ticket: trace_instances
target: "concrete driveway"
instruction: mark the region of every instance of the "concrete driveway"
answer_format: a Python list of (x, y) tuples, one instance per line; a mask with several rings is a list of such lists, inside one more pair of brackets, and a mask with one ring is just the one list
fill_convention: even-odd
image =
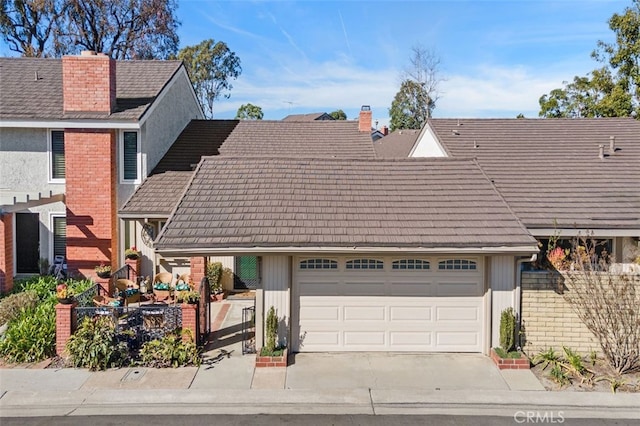
[(474, 390), (509, 390), (509, 387), (498, 370), (489, 358), (478, 354), (454, 354), (374, 353), (294, 354), (286, 373), (285, 389), (344, 389), (351, 388), (390, 389), (453, 390), (459, 389)]

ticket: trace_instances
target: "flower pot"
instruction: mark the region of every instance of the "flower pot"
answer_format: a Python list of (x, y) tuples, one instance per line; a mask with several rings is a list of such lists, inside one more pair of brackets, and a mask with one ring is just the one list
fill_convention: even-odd
[(66, 298), (57, 298), (58, 302), (61, 304), (72, 304), (74, 300), (73, 297), (68, 297)]
[(97, 272), (97, 276), (100, 278), (106, 279), (111, 277), (111, 272)]
[(126, 259), (133, 260), (138, 260), (140, 256), (138, 255), (125, 255)]

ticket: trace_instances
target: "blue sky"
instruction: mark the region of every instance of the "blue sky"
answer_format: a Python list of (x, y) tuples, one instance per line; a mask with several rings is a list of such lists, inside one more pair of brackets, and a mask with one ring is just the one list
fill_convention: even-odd
[(400, 84), (400, 73), (408, 64), (412, 45), (420, 44), (437, 52), (441, 60), (441, 96), (434, 112), (435, 117), (515, 117), (518, 113), (537, 118), (539, 97), (577, 75), (584, 75), (598, 66), (589, 56), (598, 40), (613, 41), (613, 35), (607, 24), (608, 17), (630, 5), (630, 1), (591, 1), (585, 0), (539, 1), (371, 1), (237, 1), (181, 0), (178, 11), (182, 25), (179, 32), (182, 46), (195, 44), (207, 38), (224, 41), (241, 58), (243, 71), (227, 100), (219, 100), (213, 118), (233, 118), (239, 105), (249, 102), (262, 107), (266, 119), (280, 119), (290, 113), (327, 112), (342, 108), (350, 119), (356, 118), (361, 105), (371, 105), (374, 119), (381, 125), (388, 123), (388, 110)]

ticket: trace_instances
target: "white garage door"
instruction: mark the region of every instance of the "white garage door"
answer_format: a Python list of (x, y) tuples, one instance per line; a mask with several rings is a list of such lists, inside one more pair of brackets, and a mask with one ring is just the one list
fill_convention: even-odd
[(295, 278), (294, 299), (298, 303), (297, 318), (294, 318), (294, 351), (305, 352), (332, 351), (419, 351), (442, 352), (481, 352), (484, 318), (482, 258), (412, 258), (370, 257), (363, 258), (329, 257), (297, 258), (294, 263)]

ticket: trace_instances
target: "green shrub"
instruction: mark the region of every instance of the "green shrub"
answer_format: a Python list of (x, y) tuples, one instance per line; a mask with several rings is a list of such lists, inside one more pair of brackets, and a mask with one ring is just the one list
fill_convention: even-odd
[(22, 310), (18, 316), (10, 322), (7, 330), (0, 341), (0, 355), (9, 363), (19, 363), (40, 361), (55, 354), (55, 334), (56, 328), (54, 303), (43, 302), (34, 307)]
[(201, 362), (201, 358), (200, 353), (196, 345), (193, 341), (193, 335), (189, 342), (183, 342), (181, 334), (177, 333), (167, 334), (163, 339), (152, 340), (143, 344), (139, 353), (140, 359), (139, 364), (146, 367), (159, 368), (176, 367), (192, 365), (199, 366)]
[(85, 317), (83, 321), (67, 343), (66, 350), (70, 357), (70, 363), (75, 367), (87, 368), (91, 370), (104, 370), (110, 367), (118, 367), (126, 364), (128, 360), (128, 348), (126, 343), (118, 341), (115, 327), (111, 318), (103, 317), (93, 318)]
[(221, 292), (222, 288), (221, 281), (223, 273), (223, 266), (221, 262), (208, 262), (206, 266), (206, 273), (210, 286), (212, 293), (217, 293)]
[(12, 294), (1, 300), (0, 301), (0, 325), (4, 324), (13, 319), (17, 318), (22, 310), (34, 308), (37, 304), (39, 300), (38, 295), (35, 291), (30, 290), (20, 293)]
[(500, 346), (505, 352), (509, 352), (514, 346), (515, 339), (515, 335), (516, 321), (513, 308), (510, 307), (502, 311), (500, 321)]
[(266, 341), (264, 350), (265, 354), (271, 354), (275, 352), (276, 348), (277, 342), (278, 320), (277, 313), (273, 305), (269, 310), (267, 315), (266, 322)]
[(28, 291), (33, 291), (37, 293), (38, 297), (42, 300), (49, 298), (55, 293), (55, 288), (58, 283), (58, 280), (51, 276), (40, 276), (24, 279), (14, 281), (13, 293), (18, 293)]

